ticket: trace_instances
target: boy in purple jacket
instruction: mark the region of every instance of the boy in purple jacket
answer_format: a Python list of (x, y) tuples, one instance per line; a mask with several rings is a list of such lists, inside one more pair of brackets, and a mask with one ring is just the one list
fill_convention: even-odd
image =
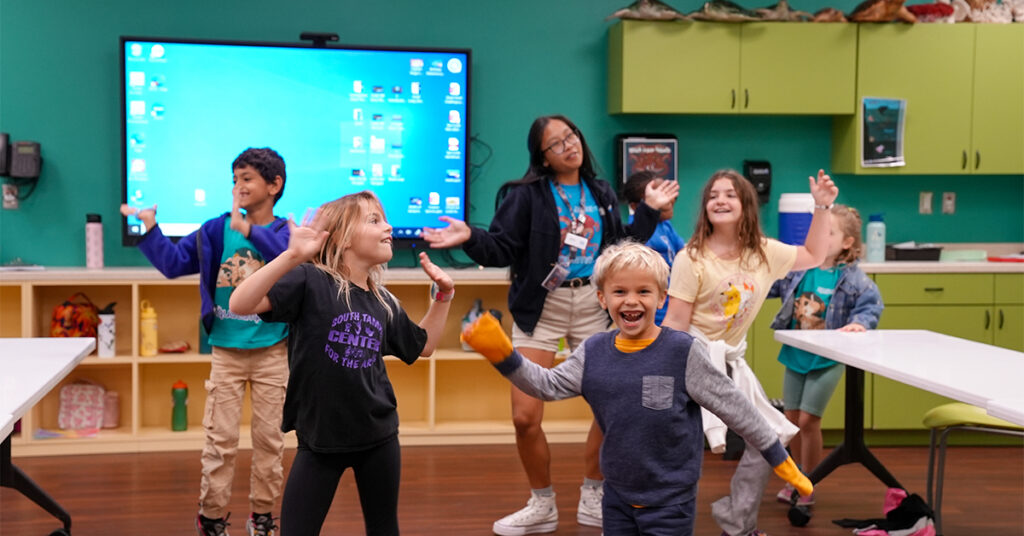
[(283, 193), (286, 175), (284, 160), (271, 148), (248, 148), (233, 161), (233, 210), (205, 222), (199, 229), (175, 243), (163, 235), (155, 220), (156, 206), (140, 209), (122, 204), (121, 214), (140, 218), (147, 229), (138, 246), (150, 262), (167, 278), (200, 273), (201, 315), (213, 353), (203, 423), (207, 436), (201, 459), (202, 470), (196, 530), (200, 536), (225, 536), (229, 504), (238, 444), (242, 405), (247, 382), (251, 390), (253, 455), (250, 482), (251, 514), (246, 523), (248, 536), (272, 536), (276, 528), (271, 512), (281, 493), (283, 481), (282, 459), (284, 444), (281, 421), (288, 376), (286, 324), (262, 322), (256, 315), (241, 316), (230, 313), (228, 303), (232, 292), (247, 276), (288, 248), (289, 230), (288, 220), (274, 216), (272, 209)]

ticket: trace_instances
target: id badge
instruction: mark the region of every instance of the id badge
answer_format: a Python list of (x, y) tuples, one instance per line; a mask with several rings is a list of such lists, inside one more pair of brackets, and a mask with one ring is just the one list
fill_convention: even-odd
[(575, 233), (567, 233), (564, 243), (569, 246), (574, 247), (578, 250), (582, 251), (586, 249), (588, 242), (587, 238)]
[(555, 265), (542, 283), (543, 287), (550, 292), (551, 292), (560, 287), (567, 277), (569, 272), (568, 266), (560, 263)]

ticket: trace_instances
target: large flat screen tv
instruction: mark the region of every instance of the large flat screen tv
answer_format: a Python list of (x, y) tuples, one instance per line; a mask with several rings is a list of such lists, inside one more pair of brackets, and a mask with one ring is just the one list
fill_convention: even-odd
[[(468, 202), (468, 156), (470, 56), (469, 49), (390, 48), (212, 41), (126, 37), (120, 39), (123, 143), (122, 148), (123, 202), (138, 207), (158, 205), (157, 220), (164, 234), (181, 238), (198, 228), (203, 221), (232, 209), (232, 161), (247, 147), (272, 147), (286, 162), (286, 187), (273, 212), (301, 220), (307, 209), (349, 193), (370, 189), (381, 199), (397, 245), (415, 245), (424, 226), (437, 226), (441, 214), (465, 220)], [(135, 217), (123, 220), (123, 244), (134, 245), (145, 231)]]

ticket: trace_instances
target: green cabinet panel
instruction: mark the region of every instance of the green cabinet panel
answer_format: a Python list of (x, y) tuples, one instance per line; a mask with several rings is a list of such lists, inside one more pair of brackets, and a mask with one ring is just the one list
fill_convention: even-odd
[(1024, 353), (1024, 305), (997, 305), (993, 313), (994, 330), (992, 343), (997, 346), (1014, 350)]
[[(747, 341), (752, 341), (756, 351), (754, 360), (747, 359), (769, 398), (782, 398), (785, 368), (777, 359), (781, 346), (774, 338), (774, 330), (770, 328), (771, 322), (781, 306), (781, 299), (771, 299), (766, 301), (751, 328)], [(844, 429), (845, 393), (845, 374), (836, 389), (822, 417), (822, 429)], [(871, 428), (871, 386), (870, 375), (865, 375), (865, 400), (864, 423), (865, 428)]]
[(924, 429), (922, 422), (924, 414), (934, 407), (954, 401), (936, 394), (909, 386), (894, 380), (875, 375), (873, 375), (873, 428), (877, 430), (901, 430)]
[(917, 304), (921, 305), (932, 304), (940, 305), (953, 304), (992, 304), (993, 298), (994, 274), (876, 274), (875, 279), (887, 308), (882, 318), (883, 322), (889, 311), (887, 306), (899, 304)]
[(1024, 304), (1024, 274), (995, 274), (994, 277), (995, 288), (994, 293), (994, 300), (996, 304)]
[(856, 60), (856, 34), (854, 25), (814, 25), (794, 23), (733, 23), (633, 21), (620, 21), (609, 30), (608, 77), (608, 113), (674, 113), (853, 114)]
[(609, 31), (609, 113), (721, 113), (736, 110), (736, 89), (739, 83), (740, 25), (627, 21), (618, 22)]
[(742, 113), (774, 114), (852, 114), (854, 110), (856, 79), (856, 25), (846, 24), (768, 23), (743, 23), (741, 34), (740, 79), (742, 100), (737, 105)]
[[(861, 24), (858, 37), (858, 71), (855, 115), (836, 118), (833, 123), (832, 171), (838, 173), (898, 175), (927, 174), (1024, 174), (1024, 70), (1024, 26), (1009, 24), (899, 25)], [(861, 122), (863, 118), (860, 100), (864, 97), (907, 98), (904, 146), (906, 166), (891, 168), (861, 168)]]
[(997, 174), (1024, 173), (1024, 24), (983, 24), (977, 26), (974, 68), (972, 150), (969, 166), (974, 173)]
[[(993, 318), (991, 305), (891, 305), (887, 303), (879, 324), (879, 329), (922, 329), (988, 344), (992, 344)], [(883, 292), (883, 300), (887, 299)]]

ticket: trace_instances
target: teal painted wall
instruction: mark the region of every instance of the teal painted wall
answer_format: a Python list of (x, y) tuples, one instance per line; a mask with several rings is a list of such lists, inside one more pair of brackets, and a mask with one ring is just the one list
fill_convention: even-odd
[[(472, 133), (493, 148), (493, 154), (471, 183), (471, 222), (486, 226), (492, 214), (494, 192), (502, 182), (520, 176), (526, 166), (525, 136), (533, 117), (560, 112), (576, 120), (588, 139), (607, 178), (614, 172), (613, 137), (622, 132), (670, 132), (679, 137), (682, 188), (674, 223), (684, 237), (691, 233), (700, 187), (713, 170), (725, 167), (741, 168), (743, 159), (770, 159), (774, 173), (772, 202), (762, 209), (765, 231), (773, 236), (777, 229), (776, 203), (780, 192), (806, 192), (806, 177), (830, 162), (830, 117), (669, 116), (610, 116), (605, 112), (607, 23), (604, 17), (630, 0), (586, 0), (446, 1), (396, 0), (360, 1), (181, 0), (171, 4), (133, 0), (0, 0), (0, 131), (9, 132), (13, 140), (34, 140), (42, 143), (43, 173), (36, 191), (18, 210), (0, 210), (0, 264), (19, 256), (28, 262), (57, 266), (84, 266), (84, 214), (100, 212), (105, 223), (105, 253), (107, 266), (148, 264), (134, 248), (121, 247), (117, 208), (120, 200), (118, 36), (129, 35), (294, 42), (301, 31), (333, 31), (349, 44), (466, 47), (473, 48)], [(855, 177), (837, 176), (841, 199), (866, 213), (885, 212), (890, 240), (961, 242), (1024, 241), (1024, 176)], [(959, 205), (956, 215), (917, 215), (917, 192), (956, 191)], [(856, 1), (793, 0), (794, 7), (812, 10), (831, 4), (849, 11)], [(222, 181), (225, 189), (232, 187), (224, 168), (210, 169), (211, 181)], [(688, 12), (701, 4), (696, 0), (669, 0), (677, 8)], [(412, 264), (411, 256), (402, 251), (394, 264)], [(474, 144), (472, 156), (478, 162), (486, 151)], [(231, 136), (229, 129), (211, 135)]]

